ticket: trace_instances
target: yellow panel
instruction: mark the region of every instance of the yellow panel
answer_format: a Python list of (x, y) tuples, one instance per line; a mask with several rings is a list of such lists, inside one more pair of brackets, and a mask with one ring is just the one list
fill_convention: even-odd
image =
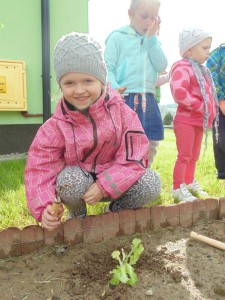
[(4, 76), (0, 76), (0, 93), (6, 93), (6, 77)]
[(27, 109), (26, 81), (25, 62), (21, 61), (5, 60), (0, 60), (0, 111), (26, 111)]

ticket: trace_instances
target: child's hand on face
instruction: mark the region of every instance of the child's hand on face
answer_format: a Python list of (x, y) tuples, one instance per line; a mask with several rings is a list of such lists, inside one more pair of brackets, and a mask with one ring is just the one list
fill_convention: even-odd
[(87, 204), (92, 205), (96, 204), (97, 202), (101, 201), (104, 196), (100, 188), (97, 183), (93, 183), (88, 189), (85, 193), (82, 198)]
[(124, 87), (120, 87), (115, 90), (122, 95), (127, 88), (126, 86)]
[(51, 231), (57, 228), (60, 224), (60, 220), (62, 216), (63, 212), (63, 207), (64, 206), (60, 205), (58, 213), (58, 214), (56, 217), (53, 209), (53, 205), (48, 205), (44, 210), (42, 216), (42, 226), (48, 230)]
[(154, 35), (158, 33), (159, 31), (161, 20), (159, 16), (153, 16), (149, 25), (149, 27), (147, 33), (147, 37), (149, 38)]

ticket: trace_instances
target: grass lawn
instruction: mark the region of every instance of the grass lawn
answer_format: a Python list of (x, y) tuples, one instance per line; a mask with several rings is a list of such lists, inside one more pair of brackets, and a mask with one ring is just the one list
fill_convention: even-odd
[[(25, 160), (9, 161), (0, 162), (0, 230), (7, 227), (14, 226), (21, 228), (31, 224), (36, 224), (35, 220), (29, 213), (26, 207), (26, 203), (24, 185), (24, 174)], [(176, 148), (173, 130), (169, 129), (165, 129), (165, 139), (159, 144), (158, 153), (152, 166), (152, 168), (158, 172), (162, 181), (162, 191), (160, 195), (151, 205), (156, 204), (168, 205), (174, 203), (173, 199), (170, 192), (172, 185), (172, 178), (173, 168), (176, 157)], [(211, 197), (216, 198), (224, 197), (224, 187), (221, 186), (216, 176), (216, 170), (214, 164), (214, 160), (212, 146), (212, 139), (211, 132), (208, 132), (208, 138), (207, 149), (203, 157), (204, 141), (202, 147), (202, 153), (197, 165), (196, 178), (199, 182), (203, 190), (207, 191)], [(88, 214), (97, 214), (101, 213), (103, 204), (98, 204), (93, 207), (88, 206)]]

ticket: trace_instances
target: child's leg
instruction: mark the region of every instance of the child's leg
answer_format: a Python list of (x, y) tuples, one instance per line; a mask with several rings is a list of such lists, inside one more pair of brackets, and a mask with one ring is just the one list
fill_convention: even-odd
[[(195, 126), (193, 126), (186, 124), (178, 122), (174, 122), (174, 130), (176, 138), (176, 142), (178, 154), (177, 155), (177, 159), (174, 166), (173, 175), (173, 189), (175, 190), (179, 188), (181, 184), (185, 183), (187, 168), (192, 158), (193, 153), (193, 149), (195, 137)], [(194, 176), (194, 174), (190, 174), (190, 177)]]
[(149, 203), (155, 199), (159, 194), (161, 190), (161, 181), (158, 174), (150, 169), (146, 169), (146, 173), (125, 193), (122, 197), (117, 200), (112, 201), (110, 205), (110, 210), (113, 211), (119, 211), (122, 209), (133, 209), (141, 207), (144, 205)]
[(58, 192), (58, 194), (62, 200), (63, 204), (68, 208), (69, 212), (72, 216), (85, 216), (87, 211), (86, 210), (86, 204), (81, 198), (87, 189), (94, 181), (92, 177), (89, 173), (82, 171), (79, 167), (69, 166), (60, 172), (57, 178), (56, 189)]
[(221, 179), (225, 180), (225, 117), (220, 111), (219, 116), (219, 129), (218, 127), (219, 134), (218, 141), (217, 143), (215, 133), (215, 129), (213, 126), (213, 146), (214, 154), (215, 164), (217, 171), (217, 176), (220, 180)]
[(148, 166), (150, 167), (153, 162), (153, 160), (155, 156), (157, 153), (157, 148), (159, 145), (159, 141), (150, 140), (149, 143), (149, 159)]
[(190, 161), (187, 166), (186, 171), (185, 178), (185, 182), (187, 185), (191, 184), (194, 180), (195, 172), (196, 168), (196, 164), (199, 158), (200, 154), (201, 147), (202, 143), (203, 133), (203, 128), (198, 126), (195, 126), (194, 128), (194, 132), (195, 134), (193, 138), (194, 143), (193, 146), (192, 153), (192, 157)]

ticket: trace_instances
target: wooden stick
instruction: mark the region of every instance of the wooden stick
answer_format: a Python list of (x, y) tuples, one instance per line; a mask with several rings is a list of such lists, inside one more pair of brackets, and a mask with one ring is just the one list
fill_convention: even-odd
[(210, 245), (220, 249), (225, 250), (225, 243), (221, 242), (211, 238), (209, 238), (205, 236), (198, 234), (197, 233), (192, 231), (190, 234), (190, 237), (195, 239), (206, 243)]
[(56, 216), (58, 216), (58, 212), (61, 201), (62, 200), (58, 197), (56, 198), (55, 199), (53, 203), (53, 207), (55, 217)]

